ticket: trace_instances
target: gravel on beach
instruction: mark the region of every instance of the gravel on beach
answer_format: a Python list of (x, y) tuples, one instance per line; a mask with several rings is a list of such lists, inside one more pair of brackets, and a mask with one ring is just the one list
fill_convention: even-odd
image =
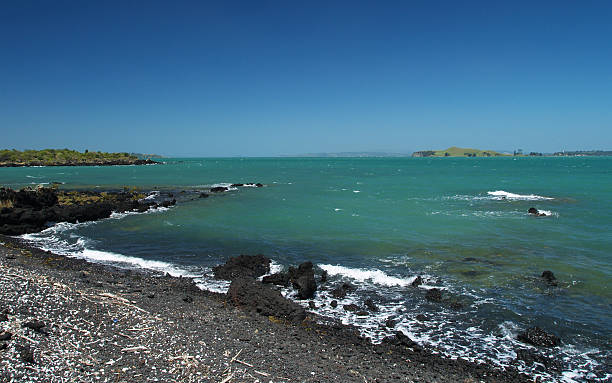
[(399, 343), (375, 345), (360, 336), (354, 328), (335, 323), (321, 324), (311, 315), (299, 325), (245, 311), (228, 303), (225, 295), (199, 290), (191, 279), (169, 277), (142, 271), (128, 271), (28, 248), (8, 237), (0, 237), (0, 340), (0, 375), (0, 382), (316, 382), (520, 382), (533, 381), (513, 370), (501, 371), (486, 365), (442, 358), (422, 349)]

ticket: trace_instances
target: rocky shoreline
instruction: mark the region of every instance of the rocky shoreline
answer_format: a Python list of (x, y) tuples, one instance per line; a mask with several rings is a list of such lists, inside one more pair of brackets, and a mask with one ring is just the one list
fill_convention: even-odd
[(39, 162), (35, 161), (25, 162), (0, 162), (0, 167), (38, 167), (47, 166), (51, 167), (64, 166), (116, 166), (139, 165), (153, 165), (162, 164), (160, 162), (149, 159), (135, 159), (133, 160), (115, 160), (93, 161), (78, 162), (80, 161), (70, 162)]
[[(0, 236), (0, 340), (0, 380), (30, 382), (38, 381), (131, 382), (163, 381), (198, 382), (441, 382), (520, 382), (533, 381), (513, 370), (502, 371), (487, 365), (443, 358), (423, 349), (401, 334), (376, 345), (361, 337), (355, 328), (327, 321), (288, 303), (296, 315), (284, 317), (266, 311), (265, 298), (253, 306), (251, 298), (241, 301), (241, 292), (250, 291), (248, 285), (262, 286), (267, 295), (277, 289), (254, 279), (255, 275), (235, 274), (228, 296), (200, 290), (191, 279), (165, 276), (143, 271), (128, 271), (58, 255), (27, 247), (17, 239)], [(291, 282), (298, 289), (309, 284), (310, 270), (307, 265), (294, 270)], [(281, 293), (272, 293), (278, 300)]]

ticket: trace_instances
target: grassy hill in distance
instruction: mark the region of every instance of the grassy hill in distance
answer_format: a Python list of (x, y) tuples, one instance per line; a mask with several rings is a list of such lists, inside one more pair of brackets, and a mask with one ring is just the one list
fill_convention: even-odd
[(66, 149), (27, 150), (21, 151), (14, 150), (0, 150), (0, 167), (44, 166), (98, 166), (121, 165), (135, 165), (154, 164), (155, 162), (149, 159), (139, 159), (137, 156), (126, 153), (121, 153), (91, 152), (86, 150), (82, 153), (77, 151)]
[(460, 148), (454, 146), (444, 150), (436, 150), (418, 151), (413, 153), (411, 157), (494, 157), (511, 156), (511, 154), (505, 154), (490, 150), (484, 150), (468, 148)]

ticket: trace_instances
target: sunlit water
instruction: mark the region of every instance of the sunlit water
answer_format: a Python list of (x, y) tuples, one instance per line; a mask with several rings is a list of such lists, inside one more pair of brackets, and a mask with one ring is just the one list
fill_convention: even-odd
[[(518, 332), (534, 324), (562, 337), (563, 347), (543, 351), (563, 362), (563, 372), (548, 378), (566, 380), (609, 379), (612, 324), (611, 254), (612, 248), (612, 158), (555, 158), (414, 159), (410, 158), (340, 159), (173, 159), (160, 166), (13, 168), (0, 169), (0, 183), (14, 187), (60, 182), (64, 188), (118, 189), (127, 184), (149, 190), (203, 190), (217, 183), (262, 182), (265, 188), (243, 188), (149, 213), (120, 215), (92, 224), (61, 224), (27, 238), (42, 247), (75, 256), (132, 267), (141, 267), (195, 277), (202, 287), (222, 292), (226, 284), (209, 279), (210, 268), (232, 255), (263, 253), (273, 259), (279, 268), (309, 260), (329, 272), (331, 282), (346, 280), (359, 287), (333, 310), (325, 291), (317, 294), (318, 312), (358, 325), (375, 342), (397, 329), (446, 355), (509, 365), (518, 347), (529, 348), (513, 340)], [(369, 296), (381, 307), (377, 314), (361, 318), (342, 310), (342, 304), (353, 302), (360, 304)], [(441, 287), (449, 301), (441, 305), (423, 299), (427, 288)], [(558, 279), (558, 287), (550, 287), (538, 277), (545, 270), (552, 270)], [(425, 285), (416, 289), (409, 285), (417, 275), (425, 276)], [(531, 206), (545, 212), (548, 216), (536, 218), (526, 214)], [(383, 325), (388, 318), (396, 319), (396, 327), (390, 330)], [(450, 308), (450, 300), (462, 303), (460, 310)], [(429, 321), (418, 322), (415, 315), (425, 314)]]

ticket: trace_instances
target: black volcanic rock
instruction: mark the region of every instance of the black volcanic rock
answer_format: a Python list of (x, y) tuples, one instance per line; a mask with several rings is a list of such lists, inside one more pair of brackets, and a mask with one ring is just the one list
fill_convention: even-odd
[(263, 277), (262, 279), (262, 283), (267, 284), (272, 284), (286, 287), (289, 286), (289, 274), (287, 273), (276, 273)]
[(519, 341), (537, 346), (548, 347), (558, 346), (561, 342), (560, 338), (553, 334), (550, 334), (538, 327), (531, 327), (524, 332), (518, 335), (517, 338)]
[(225, 264), (214, 267), (213, 271), (215, 278), (219, 279), (230, 280), (247, 277), (252, 278), (256, 278), (269, 272), (270, 259), (261, 254), (251, 256), (249, 255), (241, 255), (237, 257), (230, 257)]
[(236, 306), (246, 308), (254, 311), (264, 316), (272, 316), (289, 320), (295, 322), (300, 322), (305, 319), (306, 313), (304, 309), (296, 303), (286, 298), (277, 290), (269, 286), (250, 278), (238, 278), (233, 280), (227, 293), (227, 298), (230, 303)]
[(313, 298), (317, 287), (316, 282), (314, 276), (313, 266), (312, 262), (305, 262), (301, 264), (296, 268), (290, 267), (288, 272), (290, 280), (293, 286), (298, 292), (298, 299), (309, 299)]
[(557, 280), (555, 276), (552, 271), (547, 270), (542, 273), (541, 278), (545, 280), (546, 282), (552, 286), (557, 286)]

